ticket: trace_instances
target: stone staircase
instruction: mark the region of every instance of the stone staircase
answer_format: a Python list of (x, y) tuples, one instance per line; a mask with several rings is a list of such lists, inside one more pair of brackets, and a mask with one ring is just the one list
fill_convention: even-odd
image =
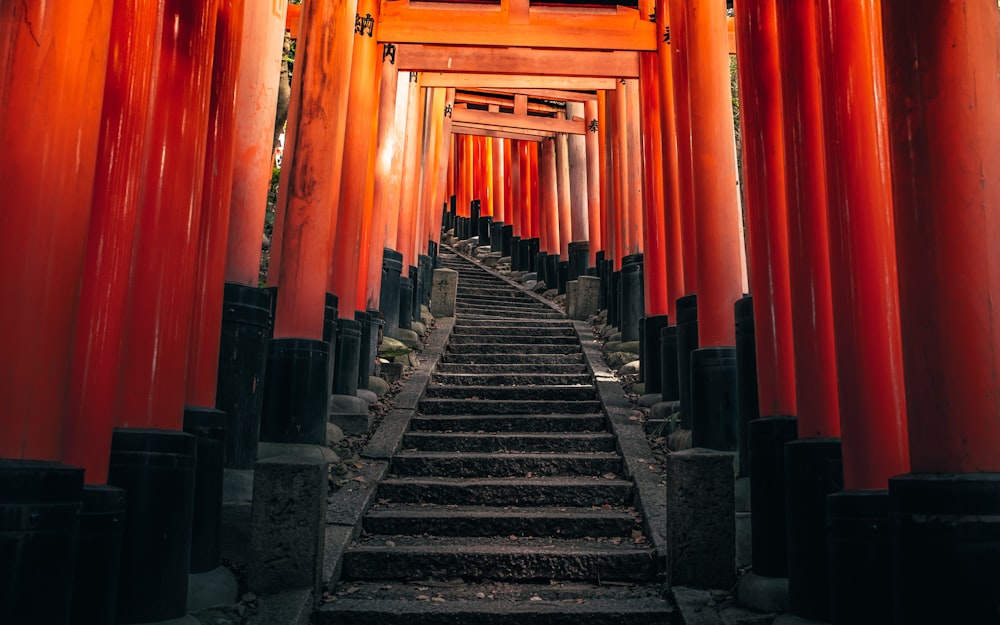
[(671, 622), (674, 610), (663, 594), (654, 553), (633, 503), (634, 483), (626, 477), (614, 434), (610, 433), (575, 330), (560, 312), (459, 256), (442, 254), (443, 265), (460, 272), (456, 325), (397, 454), (390, 460), (388, 476), (379, 483), (375, 504), (364, 514), (362, 535), (344, 552), (342, 574), (329, 602), (315, 612), (315, 623), (366, 624), (646, 624)]

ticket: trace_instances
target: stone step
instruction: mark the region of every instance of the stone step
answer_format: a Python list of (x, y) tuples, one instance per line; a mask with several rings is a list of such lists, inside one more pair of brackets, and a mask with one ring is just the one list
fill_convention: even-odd
[(631, 503), (633, 487), (629, 480), (589, 477), (483, 478), (473, 479), (415, 477), (389, 477), (379, 483), (377, 497), (395, 503), (417, 503), (451, 505), (536, 506), (621, 506)]
[(509, 451), (530, 452), (610, 452), (615, 450), (615, 438), (612, 434), (587, 432), (581, 433), (489, 433), (421, 432), (411, 431), (404, 435), (403, 448), (424, 451), (503, 452)]
[(515, 331), (518, 336), (570, 337), (576, 337), (576, 333), (573, 327), (562, 325), (555, 326), (551, 325), (535, 326), (531, 324), (509, 325), (472, 325), (458, 324), (453, 327), (451, 338), (471, 334), (482, 335), (511, 336)]
[(395, 537), (388, 540), (384, 537), (376, 536), (350, 546), (343, 555), (342, 580), (381, 580), (448, 579), (512, 581), (519, 582), (558, 580), (646, 582), (655, 578), (656, 572), (654, 553), (648, 543), (634, 544), (630, 541), (616, 543), (573, 539), (527, 538), (522, 539), (466, 537), (430, 538)]
[(496, 334), (464, 333), (456, 334), (452, 333), (449, 339), (449, 345), (468, 344), (502, 344), (535, 345), (539, 344), (552, 345), (579, 345), (579, 341), (576, 336), (552, 336), (524, 334), (519, 333), (515, 334), (502, 335)]
[(433, 506), (414, 504), (381, 504), (368, 511), (363, 520), (363, 530), (371, 534), (392, 535), (472, 536), (486, 537), (491, 536), (523, 536), (572, 538), (601, 537), (631, 537), (633, 531), (641, 531), (641, 522), (633, 510), (621, 508), (536, 507), (525, 508), (486, 506)]
[(589, 376), (586, 365), (582, 363), (562, 364), (534, 364), (514, 363), (500, 364), (443, 363), (439, 362), (434, 371), (435, 378), (443, 374), (448, 375), (462, 375), (473, 376), (484, 375), (517, 376), (536, 373), (543, 376), (556, 375), (572, 375)]
[(463, 307), (462, 319), (496, 319), (500, 318), (511, 319), (564, 319), (563, 314), (550, 309), (545, 309), (541, 312), (532, 310), (514, 309), (473, 309), (470, 307)]
[(523, 354), (481, 353), (458, 354), (446, 352), (442, 354), (439, 364), (475, 364), (483, 365), (504, 364), (526, 364), (530, 365), (541, 364), (583, 364), (583, 353), (553, 354)]
[(543, 373), (545, 372), (518, 374), (507, 371), (488, 373), (452, 373), (436, 370), (432, 376), (432, 383), (450, 385), (478, 385), (482, 386), (495, 385), (507, 385), (512, 386), (540, 384), (545, 385), (575, 385), (592, 384), (591, 375), (584, 373), (567, 374), (563, 373)]
[(416, 415), (410, 420), (411, 431), (464, 432), (600, 432), (606, 431), (606, 420), (603, 414), (513, 414), (453, 415)]
[(456, 316), (455, 328), (462, 328), (470, 326), (484, 326), (492, 328), (520, 328), (524, 327), (535, 328), (545, 328), (549, 329), (553, 328), (568, 329), (572, 330), (573, 326), (568, 320), (562, 319), (524, 319), (526, 320), (513, 319), (504, 321), (489, 319), (469, 319), (459, 311)]
[(506, 343), (449, 343), (446, 348), (446, 352), (456, 354), (482, 354), (497, 353), (535, 355), (548, 354), (572, 354), (581, 352), (581, 346), (577, 343), (562, 345), (540, 344)]
[(665, 597), (660, 585), (595, 585), (577, 582), (553, 582), (542, 584), (514, 584), (499, 582), (476, 584), (422, 580), (408, 583), (363, 582), (355, 581), (338, 584), (331, 594), (331, 600), (315, 611), (313, 621), (316, 625), (635, 625), (666, 625), (674, 621), (675, 608)]
[(465, 399), (435, 398), (425, 398), (419, 401), (419, 410), (425, 415), (483, 415), (506, 414), (555, 414), (564, 413), (573, 414), (596, 413), (602, 408), (598, 399), (583, 401), (561, 400), (507, 400), (481, 401)]
[(440, 398), (477, 400), (481, 401), (540, 400), (584, 401), (594, 399), (596, 395), (593, 384), (559, 385), (502, 386), (449, 385), (432, 384), (425, 389), (425, 398)]
[(531, 476), (616, 476), (622, 469), (621, 457), (616, 453), (599, 452), (565, 453), (546, 452), (542, 453), (482, 453), (462, 452), (404, 451), (393, 456), (390, 465), (390, 473), (396, 475), (465, 477), (469, 478)]

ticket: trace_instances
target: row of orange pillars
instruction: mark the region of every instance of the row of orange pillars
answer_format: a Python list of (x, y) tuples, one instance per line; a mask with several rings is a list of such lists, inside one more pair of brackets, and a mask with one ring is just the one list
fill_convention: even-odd
[[(11, 299), (0, 314), (3, 359), (0, 398), (0, 621), (153, 623), (184, 615), (188, 572), (216, 566), (221, 467), (251, 468), (258, 435), (246, 403), (259, 402), (259, 440), (322, 444), (331, 384), (353, 389), (351, 360), (366, 362), (385, 281), (405, 266), (426, 287), (444, 199), (456, 198), (447, 220), (468, 229), (474, 205), (546, 255), (570, 257), (569, 242), (587, 243), (588, 266), (604, 251), (602, 270), (622, 271), (625, 258), (643, 253), (647, 343), (661, 326), (661, 350), (677, 349), (680, 370), (677, 394), (690, 393), (694, 444), (733, 448), (747, 422), (756, 574), (788, 578), (792, 613), (843, 623), (997, 623), (1000, 580), (1000, 323), (991, 309), (1000, 281), (1000, 22), (993, 0), (738, 1), (735, 6), (743, 162), (742, 214), (733, 139), (725, 19), (705, 1), (656, 3), (664, 35), (656, 53), (644, 54), (642, 80), (584, 103), (586, 119), (597, 119), (599, 192), (587, 217), (560, 196), (562, 138), (523, 142), (448, 139), (449, 91), (420, 91), (419, 81), (393, 79), (391, 47), (376, 45), (377, 3), (305, 0), (269, 279), (277, 296), (256, 287), (284, 12), (284, 2), (80, 0), (69, 3), (6, 2), (0, 19), (0, 140), (4, 175), (2, 262)], [(747, 367), (734, 369), (734, 306), (752, 306), (756, 346), (742, 362), (756, 366), (757, 382), (733, 397)]]

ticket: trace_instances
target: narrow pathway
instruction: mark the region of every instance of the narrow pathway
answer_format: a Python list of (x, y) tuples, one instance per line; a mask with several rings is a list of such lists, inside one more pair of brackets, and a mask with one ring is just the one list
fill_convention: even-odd
[(344, 553), (341, 581), (313, 620), (318, 623), (361, 624), (626, 624), (670, 623), (674, 611), (662, 595), (654, 552), (634, 506), (634, 483), (628, 479), (572, 323), (556, 310), (459, 256), (441, 253), (443, 265), (460, 272), (457, 322), (403, 441), (402, 450), (391, 458), (388, 475), (379, 485), (375, 503), (363, 518), (363, 534)]

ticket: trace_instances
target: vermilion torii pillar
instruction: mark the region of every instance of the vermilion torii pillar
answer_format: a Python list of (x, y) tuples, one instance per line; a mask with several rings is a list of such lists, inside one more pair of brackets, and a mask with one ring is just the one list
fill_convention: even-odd
[(784, 443), (796, 439), (796, 396), (789, 272), (788, 234), (780, 62), (778, 48), (775, 0), (739, 0), (734, 4), (740, 91), (747, 242), (754, 325), (759, 420), (750, 423), (748, 444), (751, 470), (751, 488), (753, 573), (770, 577), (787, 577), (787, 549), (784, 484), (785, 480)]
[(1000, 508), (1000, 429), (997, 419), (1000, 397), (997, 300), (1000, 295), (1000, 177), (996, 166), (1000, 159), (1000, 70), (1000, 17), (994, 3), (969, 1), (913, 3), (889, 0), (882, 3), (901, 323), (911, 474), (891, 479), (889, 484), (896, 623), (988, 622), (997, 620), (996, 588), (1000, 587), (997, 542)]
[[(243, 2), (243, 38), (237, 82), (234, 139), (234, 155), (228, 238), (226, 247), (225, 278), (219, 366), (217, 406), (226, 413), (226, 468), (245, 470), (252, 468), (256, 456), (263, 391), (264, 368), (272, 302), (268, 291), (258, 288), (263, 230), (269, 181), (272, 177), (272, 146), (285, 21), (286, 3)], [(272, 243), (276, 243), (278, 232), (272, 230)], [(272, 245), (275, 260), (280, 252)], [(286, 135), (286, 145), (291, 146), (291, 139)], [(279, 267), (272, 267), (276, 276)]]
[[(833, 1), (820, 4), (820, 35), (827, 164), (831, 284), (838, 311), (834, 319), (843, 457), (844, 492), (830, 496), (827, 503), (831, 566), (831, 619), (834, 624), (888, 623), (892, 620), (891, 597), (884, 589), (891, 581), (889, 562), (889, 534), (888, 479), (909, 470), (904, 384), (890, 170), (880, 6), (875, 0), (856, 2)], [(858, 529), (872, 533), (866, 540), (857, 540)]]
[(686, 20), (687, 24), (688, 91), (692, 154), (693, 199), (696, 211), (697, 312), (699, 349), (691, 352), (691, 399), (692, 445), (735, 452), (738, 441), (735, 368), (735, 321), (732, 308), (744, 291), (745, 276), (731, 99), (726, 14), (713, 1), (698, 0), (687, 4)]
[(683, 276), (684, 296), (697, 294), (697, 282), (695, 213), (692, 165), (692, 158), (689, 74), (688, 60), (690, 41), (686, 2), (667, 2), (667, 23), (663, 28), (662, 37), (669, 46), (674, 111), (677, 161), (677, 178), (683, 260)]
[(588, 129), (585, 139), (587, 166), (587, 196), (588, 218), (589, 260), (591, 266), (597, 266), (597, 252), (603, 249), (603, 237), (601, 216), (602, 192), (602, 185), (604, 181), (601, 175), (601, 145), (599, 135), (599, 127), (603, 123), (598, 117), (598, 104), (596, 98), (590, 98), (584, 102), (584, 114)]
[(346, 124), (346, 105), (356, 3), (346, 0), (333, 3), (312, 2), (304, 5), (300, 51), (292, 86), (292, 104), (287, 125), (292, 142), (281, 171), (281, 186), (287, 190), (275, 210), (284, 214), (278, 296), (274, 325), (274, 338), (269, 345), (261, 431), (261, 441), (314, 444), (325, 444), (329, 401), (330, 345), (323, 340), (328, 268), (331, 256), (332, 229), (341, 170), (343, 140)]
[[(0, 339), (5, 347), (0, 388), (0, 500), (5, 511), (4, 559), (0, 564), (0, 600), (5, 621), (69, 623), (77, 550), (76, 537), (85, 471), (58, 463), (63, 453), (74, 337), (80, 281), (86, 266), (87, 225), (90, 219), (99, 140), (113, 1), (95, 0), (75, 3), (7, 3), (0, 18), (0, 47), (4, 50), (0, 74), (0, 140), (5, 148), (3, 162), (7, 177), (2, 223), (9, 237), (0, 254), (9, 272), (7, 285), (14, 300), (0, 314)], [(93, 439), (106, 462), (110, 429), (105, 421), (75, 431), (77, 446)], [(49, 556), (54, 550), (67, 560), (56, 567)]]
[[(108, 483), (126, 489), (128, 497), (122, 552), (117, 621), (143, 623), (182, 617), (185, 613), (192, 532), (196, 438), (179, 432), (184, 425), (189, 344), (191, 336), (198, 238), (201, 230), (202, 196), (218, 2), (193, 3), (171, 0), (163, 5), (153, 64), (142, 185), (119, 375), (118, 430), (114, 433)], [(152, 469), (169, 458), (169, 469)], [(155, 473), (157, 493), (149, 493)]]
[(786, 445), (789, 610), (796, 615), (825, 620), (829, 612), (829, 578), (827, 566), (825, 496), (841, 489), (840, 450), (840, 413), (837, 386), (827, 218), (826, 172), (816, 4), (794, 0), (776, 1), (779, 48), (781, 61), (789, 242), (790, 282), (796, 370), (798, 434), (800, 440)]

